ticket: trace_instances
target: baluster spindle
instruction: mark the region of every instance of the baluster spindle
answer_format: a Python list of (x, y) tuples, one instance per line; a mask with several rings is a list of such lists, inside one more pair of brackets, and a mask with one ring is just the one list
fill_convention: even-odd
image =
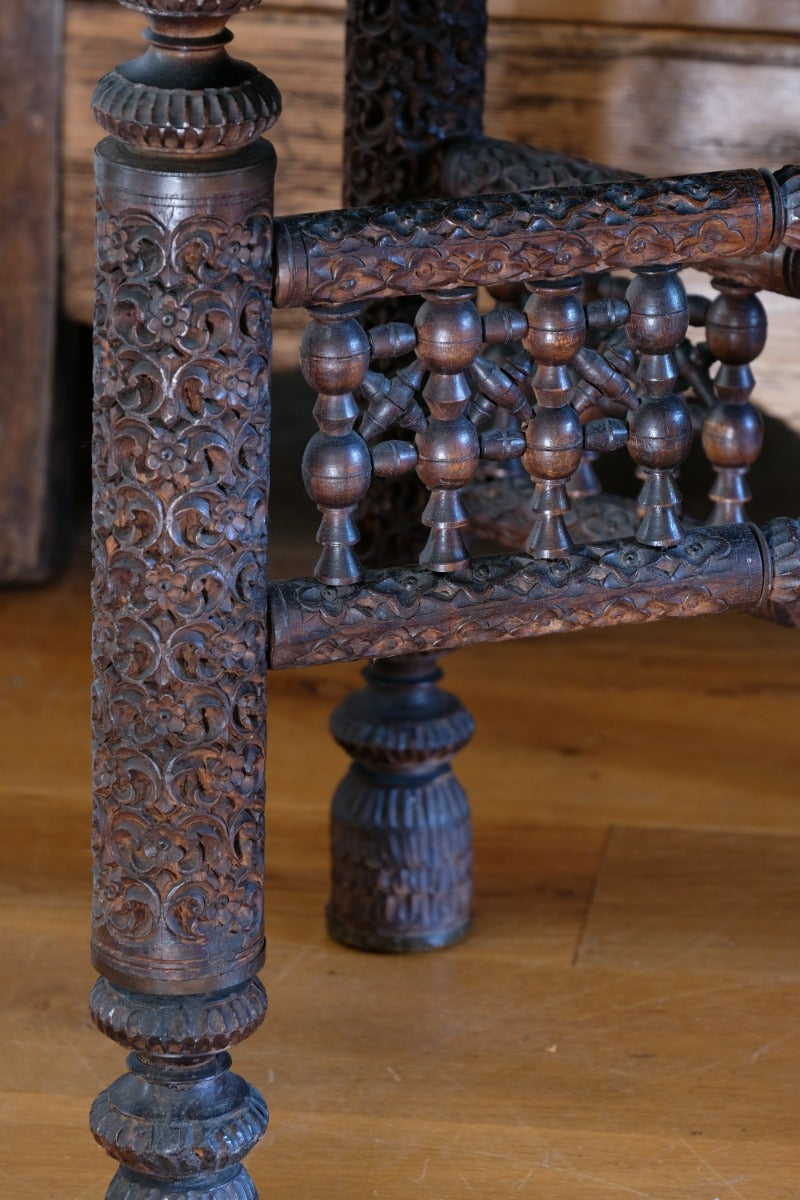
[(526, 544), (527, 551), (534, 557), (546, 559), (560, 558), (568, 554), (572, 545), (564, 518), (570, 507), (566, 484), (580, 464), (584, 444), (580, 418), (570, 402), (575, 380), (567, 365), (583, 346), (586, 333), (586, 318), (580, 299), (581, 279), (569, 279), (564, 281), (530, 284), (530, 295), (525, 307), (528, 330), (523, 339), (524, 347), (536, 365), (532, 385), (537, 404), (532, 420), (524, 424), (527, 449), (522, 461), (534, 484), (532, 503), (533, 523)]
[(418, 362), (430, 373), (423, 392), (430, 414), (427, 428), (416, 435), (415, 442), (418, 454), (417, 472), (421, 482), (432, 492), (421, 519), (431, 532), (419, 560), (421, 565), (440, 572), (451, 572), (470, 559), (460, 531), (469, 523), (460, 492), (472, 479), (480, 457), (480, 447), (477, 430), (464, 413), (473, 391), (467, 371), (476, 358), (483, 339), (483, 326), (469, 289), (461, 289), (456, 293), (428, 297), (419, 310), (416, 321)]
[(704, 421), (702, 432), (703, 448), (716, 473), (709, 496), (714, 505), (709, 524), (723, 525), (746, 520), (745, 506), (752, 496), (745, 475), (760, 453), (763, 440), (763, 422), (760, 413), (750, 400), (755, 381), (750, 364), (761, 352), (766, 341), (767, 323), (765, 310), (754, 290), (743, 285), (715, 280), (719, 293), (712, 302), (706, 316), (706, 334), (709, 352), (721, 363), (715, 377), (716, 402)]
[(250, 1034), (265, 1016), (266, 994), (256, 975), (264, 956), (263, 901), (266, 565), (273, 151), (259, 136), (276, 119), (280, 98), (269, 79), (227, 55), (226, 18), (251, 4), (234, 0), (125, 0), (151, 20), (146, 53), (103, 77), (94, 95), (94, 115), (111, 135), (98, 146), (98, 203), (93, 537), (94, 563), (94, 863), (93, 960), (101, 975), (91, 995), (92, 1016), (102, 1031), (130, 1051), (129, 1072), (100, 1094), (92, 1109), (92, 1133), (120, 1165), (108, 1191), (109, 1200), (256, 1200), (255, 1186), (240, 1162), (266, 1129), (267, 1110), (258, 1092), (230, 1071), (228, 1049)]
[(353, 515), (368, 489), (371, 477), (371, 457), (364, 439), (353, 428), (360, 412), (352, 391), (365, 379), (370, 359), (370, 341), (355, 315), (359, 308), (344, 307), (312, 312), (314, 319), (305, 331), (300, 350), (301, 365), (305, 379), (319, 394), (313, 411), (320, 430), (310, 439), (303, 458), (303, 478), (308, 493), (323, 515), (316, 537), (323, 549), (315, 568), (315, 577), (330, 586), (358, 583), (362, 574), (361, 567), (351, 547), (360, 539)]
[(679, 512), (681, 498), (673, 473), (688, 454), (692, 439), (691, 417), (683, 397), (674, 391), (678, 376), (675, 351), (682, 343), (689, 326), (689, 306), (677, 268), (653, 267), (639, 270), (628, 288), (626, 299), (631, 311), (627, 331), (630, 343), (639, 356), (638, 376), (642, 402), (630, 414), (628, 446), (632, 459), (641, 470), (644, 481), (639, 498), (642, 517), (637, 533), (638, 542), (648, 546), (667, 547), (678, 545), (683, 535)]

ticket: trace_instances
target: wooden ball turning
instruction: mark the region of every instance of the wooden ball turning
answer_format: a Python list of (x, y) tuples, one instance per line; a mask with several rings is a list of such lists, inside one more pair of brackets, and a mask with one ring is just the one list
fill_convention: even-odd
[(481, 317), (471, 298), (472, 292), (459, 293), (452, 298), (430, 298), (423, 303), (418, 311), (415, 322), (417, 337), (417, 358), (427, 370), (444, 374), (453, 374), (466, 370), (479, 352), (483, 339), (483, 327)]
[(343, 319), (332, 313), (329, 320), (324, 313), (315, 312), (316, 319), (306, 328), (301, 342), (300, 353), (301, 368), (305, 379), (317, 392), (336, 395), (351, 391), (361, 383), (369, 367), (371, 352), (370, 342), (367, 334), (354, 315)]

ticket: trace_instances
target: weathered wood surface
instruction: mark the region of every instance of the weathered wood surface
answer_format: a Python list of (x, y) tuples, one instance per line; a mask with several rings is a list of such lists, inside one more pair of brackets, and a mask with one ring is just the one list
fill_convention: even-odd
[(59, 399), (54, 392), (58, 264), (58, 190), (57, 171), (61, 51), (61, 0), (33, 0), (24, 6), (4, 5), (0, 8), (0, 75), (2, 82), (0, 133), (2, 184), (0, 191), (0, 259), (4, 283), (0, 293), (0, 392), (3, 416), (3, 435), (0, 441), (0, 583), (31, 581), (45, 576), (58, 556), (54, 497), (69, 451), (56, 441), (60, 430)]
[[(556, 13), (562, 22), (595, 22), (601, 24), (627, 24), (647, 27), (717, 29), (730, 31), (773, 32), (800, 32), (800, 16), (795, 7), (784, 0), (697, 0), (690, 4), (685, 0), (606, 0), (601, 6), (594, 0), (562, 0)], [(552, 20), (554, 16), (554, 0), (489, 0), (490, 17), (494, 20), (517, 20), (540, 21)], [(312, 0), (303, 7), (308, 14), (327, 13), (344, 13), (347, 0)], [(262, 0), (262, 8), (276, 14), (291, 12), (294, 7), (292, 0)], [(100, 5), (108, 0), (93, 0)]]

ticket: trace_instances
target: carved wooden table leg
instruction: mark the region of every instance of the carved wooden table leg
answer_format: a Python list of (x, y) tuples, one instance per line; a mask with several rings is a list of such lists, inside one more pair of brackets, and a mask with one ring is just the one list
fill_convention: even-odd
[(336, 792), (332, 803), (331, 836), (333, 862), (332, 895), (328, 911), (329, 930), (335, 938), (362, 949), (405, 952), (442, 947), (461, 939), (470, 924), (472, 852), (470, 815), (466, 794), (450, 768), (450, 759), (472, 736), (474, 721), (456, 697), (436, 686), (442, 674), (433, 655), (423, 654), (377, 660), (363, 672), (368, 686), (349, 695), (332, 714), (331, 728), (335, 738), (355, 760)]
[(92, 1132), (120, 1165), (107, 1195), (115, 1200), (251, 1200), (257, 1193), (240, 1161), (266, 1130), (267, 1108), (257, 1091), (231, 1072), (228, 1049), (256, 1029), (266, 1010), (266, 994), (256, 974), (263, 960), (263, 829), (265, 709), (265, 614), (271, 220), (274, 153), (258, 136), (275, 121), (281, 102), (271, 81), (227, 56), (225, 22), (247, 0), (127, 0), (151, 19), (148, 52), (102, 79), (93, 100), (98, 121), (113, 135), (98, 147), (98, 260), (94, 531), (94, 877), (93, 958), (102, 975), (91, 995), (97, 1026), (131, 1052), (128, 1072), (99, 1096), (92, 1110)]
[[(347, 699), (332, 716), (333, 735), (354, 755), (355, 763), (335, 794), (332, 812), (332, 893), (327, 915), (332, 936), (362, 948), (402, 952), (443, 946), (461, 937), (469, 926), (471, 906), (471, 833), (467, 798), (448, 765), (450, 757), (468, 741), (474, 725), (458, 699), (435, 686), (442, 673), (434, 660), (410, 655), (401, 665), (380, 661), (366, 672), (367, 687)], [(459, 5), (437, 0), (418, 9), (392, 2), (377, 9), (367, 0), (348, 0), (344, 203), (352, 205), (435, 194), (440, 190), (438, 150), (449, 137), (479, 134), (482, 125), (486, 15), (486, 0), (469, 0)], [(415, 550), (409, 545), (403, 557), (412, 562)]]

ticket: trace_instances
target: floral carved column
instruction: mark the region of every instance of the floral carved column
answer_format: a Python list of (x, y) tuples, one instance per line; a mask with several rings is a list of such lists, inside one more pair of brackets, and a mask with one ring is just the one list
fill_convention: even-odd
[(270, 270), (274, 152), (260, 136), (277, 118), (281, 101), (273, 84), (253, 67), (228, 57), (226, 21), (248, 0), (127, 0), (150, 19), (147, 51), (101, 79), (93, 100), (95, 116), (109, 135), (96, 152), (98, 194), (93, 546), (94, 560), (94, 865), (93, 960), (101, 975), (90, 997), (93, 1017), (103, 1031), (130, 1051), (129, 1072), (100, 1095), (92, 1109), (92, 1132), (120, 1165), (107, 1195), (115, 1200), (248, 1200), (257, 1194), (240, 1161), (266, 1129), (267, 1109), (258, 1092), (230, 1071), (229, 1049), (260, 1025), (267, 999), (256, 973), (263, 960), (263, 860), (265, 709), (265, 613), (271, 287)]

